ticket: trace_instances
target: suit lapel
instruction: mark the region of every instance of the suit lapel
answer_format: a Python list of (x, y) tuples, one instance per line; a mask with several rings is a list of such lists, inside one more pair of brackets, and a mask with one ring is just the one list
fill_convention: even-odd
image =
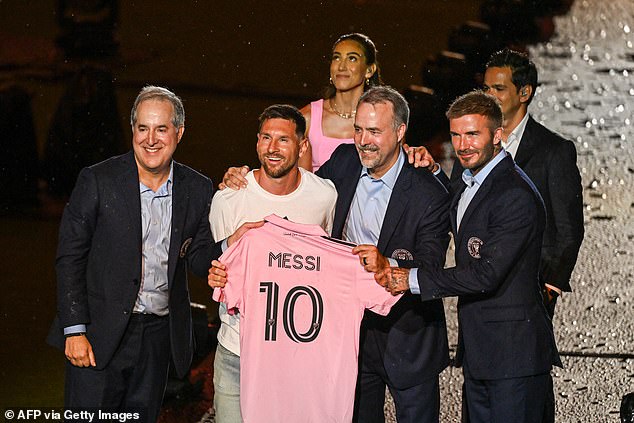
[(450, 219), (453, 233), (457, 235), (457, 211), (459, 200), (467, 185), (460, 179), (460, 185), (458, 186), (457, 184), (453, 185), (455, 194), (453, 195), (450, 210)]
[(534, 129), (537, 124), (531, 116), (529, 116), (526, 126), (515, 157), (514, 159), (520, 168), (524, 168), (526, 164), (535, 154), (535, 150), (537, 147), (536, 137), (534, 135)]
[(131, 152), (123, 156), (122, 161), (123, 169), (116, 178), (118, 182), (118, 186), (121, 190), (123, 199), (128, 217), (130, 233), (134, 234), (140, 252), (142, 249), (142, 227), (140, 194), (139, 181), (137, 167), (133, 152)]
[(377, 247), (379, 251), (383, 253), (387, 245), (399, 222), (402, 215), (406, 209), (410, 197), (407, 193), (411, 185), (412, 169), (406, 164), (404, 164), (394, 186), (387, 208), (385, 216), (383, 220)]
[(333, 224), (332, 236), (335, 237), (341, 238), (343, 234), (343, 230), (358, 183), (361, 172), (361, 162), (357, 159), (353, 168), (347, 174), (337, 185), (338, 195), (334, 221)]
[(468, 226), (469, 220), (474, 211), (478, 209), (479, 205), (487, 196), (493, 185), (497, 175), (505, 170), (510, 166), (514, 166), (513, 160), (509, 155), (494, 167), (485, 179), (467, 208), (461, 220), (461, 226), (457, 236), (456, 245), (460, 245), (460, 243), (464, 234), (464, 228)]
[(184, 227), (189, 197), (189, 191), (185, 173), (182, 170), (180, 164), (174, 161), (173, 171), (172, 202), (172, 220), (168, 261), (168, 281), (170, 288), (176, 269), (176, 265), (180, 252), (181, 245), (183, 241), (182, 237), (184, 232)]

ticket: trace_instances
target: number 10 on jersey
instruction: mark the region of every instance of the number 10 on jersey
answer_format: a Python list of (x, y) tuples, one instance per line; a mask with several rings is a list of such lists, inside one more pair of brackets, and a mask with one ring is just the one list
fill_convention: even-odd
[[(322, 297), (318, 290), (311, 286), (294, 286), (286, 295), (283, 302), (283, 326), (286, 334), (293, 342), (311, 342), (315, 340), (320, 332), (323, 319), (323, 302)], [(266, 294), (267, 298), (265, 325), (265, 341), (276, 341), (277, 338), (278, 306), (280, 300), (279, 296), (279, 285), (271, 281), (260, 282), (260, 292)], [(300, 333), (296, 326), (295, 318), (296, 312), (296, 303), (303, 296), (307, 296), (312, 306), (312, 318), (305, 332)]]

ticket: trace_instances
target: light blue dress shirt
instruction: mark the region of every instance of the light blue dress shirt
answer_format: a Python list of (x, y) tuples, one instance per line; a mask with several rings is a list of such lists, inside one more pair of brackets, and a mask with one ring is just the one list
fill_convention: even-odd
[[(383, 222), (394, 186), (405, 162), (405, 153), (401, 150), (396, 162), (381, 178), (377, 179), (371, 177), (366, 166), (362, 169), (343, 232), (344, 239), (357, 244), (366, 244), (377, 245)], [(398, 266), (396, 260), (389, 258), (391, 266)]]
[[(170, 240), (172, 216), (172, 205), (173, 163), (172, 163), (167, 181), (155, 192), (139, 181), (141, 206), (142, 228), (142, 280), (137, 299), (133, 311), (139, 313), (150, 313), (162, 316), (168, 314), (168, 259)], [(80, 324), (64, 328), (64, 335), (81, 332), (86, 332), (86, 325)]]
[[(458, 203), (456, 223), (458, 231), (463, 216), (470, 203), (475, 196), (481, 185), (493, 169), (506, 157), (507, 153), (503, 148), (496, 156), (495, 156), (474, 176), (469, 169), (464, 169), (462, 176), (463, 181), (467, 186), (463, 192)], [(415, 294), (420, 294), (420, 287), (417, 275), (417, 268), (412, 268), (409, 273), (409, 281), (410, 291)]]
[(142, 266), (143, 270), (140, 290), (133, 311), (139, 313), (149, 313), (164, 316), (168, 314), (168, 260), (172, 219), (172, 198), (173, 163), (170, 168), (170, 173), (166, 182), (155, 192), (140, 182), (142, 225)]

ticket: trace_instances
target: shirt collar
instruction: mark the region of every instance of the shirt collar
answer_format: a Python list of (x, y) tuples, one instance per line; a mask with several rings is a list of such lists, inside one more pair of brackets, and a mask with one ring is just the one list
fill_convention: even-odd
[(500, 152), (495, 156), (474, 176), (470, 169), (465, 169), (462, 175), (462, 179), (469, 188), (473, 186), (474, 184), (481, 185), (488, 175), (496, 165), (504, 159), (508, 153), (502, 148)]
[[(405, 155), (401, 147), (399, 153), (397, 160), (389, 170), (380, 178), (375, 180), (383, 182), (391, 190), (393, 190), (399, 175), (402, 167), (405, 161)], [(369, 177), (373, 179), (369, 174), (367, 168), (363, 165), (360, 177)]]
[[(167, 196), (171, 195), (172, 191), (173, 177), (173, 159), (170, 165), (170, 170), (167, 181), (159, 187), (159, 188), (154, 195), (161, 196)], [(142, 194), (148, 191), (153, 191), (139, 180), (140, 192)]]
[(515, 142), (519, 142), (521, 139), (527, 123), (529, 115), (527, 112), (520, 122), (507, 137), (507, 141), (502, 144), (506, 149)]

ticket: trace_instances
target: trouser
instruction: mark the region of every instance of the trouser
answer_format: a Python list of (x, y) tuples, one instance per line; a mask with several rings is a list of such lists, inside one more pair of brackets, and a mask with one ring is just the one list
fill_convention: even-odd
[(495, 380), (486, 380), (472, 379), (465, 376), (465, 390), (469, 419), (470, 423), (504, 423), (508, 422), (519, 423), (541, 423), (542, 419), (546, 394), (545, 390), (547, 386), (549, 373), (537, 375), (515, 378)]
[[(65, 403), (66, 409), (88, 409), (93, 412), (126, 412), (139, 413), (140, 417), (134, 421), (153, 423), (157, 421), (168, 377), (170, 353), (169, 318), (153, 315), (133, 314), (119, 346), (108, 365), (102, 371), (89, 367), (78, 367), (66, 362)], [(73, 421), (84, 421), (87, 419), (81, 418)]]
[[(385, 391), (387, 386), (394, 400), (396, 411), (396, 418), (399, 423), (439, 423), (439, 410), (440, 396), (438, 375), (420, 381), (420, 384), (401, 389), (397, 388), (390, 380), (385, 370), (382, 357), (378, 350), (378, 342), (376, 352), (365, 350), (360, 361), (360, 367), (356, 388), (354, 414), (353, 421), (357, 423), (379, 423), (385, 421), (384, 413)], [(375, 334), (368, 332), (365, 347), (370, 349), (373, 345), (371, 338)]]
[(241, 423), (242, 421), (240, 406), (240, 357), (218, 344), (215, 355), (214, 362), (214, 398), (215, 420), (218, 423)]

